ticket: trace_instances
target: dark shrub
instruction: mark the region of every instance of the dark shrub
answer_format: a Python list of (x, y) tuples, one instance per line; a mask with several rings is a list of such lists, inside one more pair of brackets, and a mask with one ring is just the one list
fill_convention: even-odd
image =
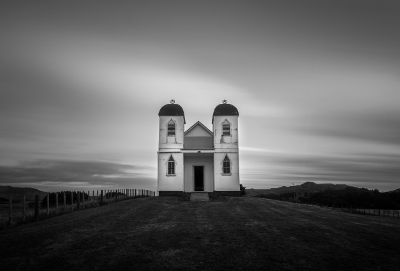
[(246, 194), (245, 188), (247, 187), (244, 187), (241, 183), (240, 185), (240, 193), (241, 191), (240, 195), (243, 196)]

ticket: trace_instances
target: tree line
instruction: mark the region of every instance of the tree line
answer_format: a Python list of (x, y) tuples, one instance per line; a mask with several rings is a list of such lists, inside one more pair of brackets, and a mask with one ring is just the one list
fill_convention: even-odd
[(370, 190), (363, 188), (348, 187), (342, 190), (326, 190), (321, 192), (309, 193), (309, 197), (298, 197), (294, 198), (294, 193), (272, 194), (262, 195), (258, 197), (286, 201), (291, 201), (295, 200), (301, 203), (324, 205), (334, 207), (356, 208), (375, 209), (387, 209), (400, 210), (400, 192), (379, 192), (379, 189)]

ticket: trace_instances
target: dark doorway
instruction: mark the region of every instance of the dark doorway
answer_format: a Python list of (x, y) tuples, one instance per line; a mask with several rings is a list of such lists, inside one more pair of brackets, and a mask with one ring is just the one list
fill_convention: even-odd
[(194, 166), (194, 177), (195, 191), (204, 191), (204, 166)]

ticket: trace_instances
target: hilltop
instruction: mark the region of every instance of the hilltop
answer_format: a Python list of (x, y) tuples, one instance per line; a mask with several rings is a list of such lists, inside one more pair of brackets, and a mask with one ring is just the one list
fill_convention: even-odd
[(22, 199), (25, 194), (26, 201), (34, 201), (35, 195), (39, 195), (40, 199), (42, 199), (47, 193), (34, 188), (26, 188), (7, 186), (0, 186), (0, 197), (8, 199), (11, 196), (13, 200), (22, 200)]
[(302, 184), (294, 186), (283, 186), (278, 188), (264, 189), (246, 189), (246, 196), (258, 196), (272, 194), (278, 194), (276, 195), (287, 193), (293, 193), (295, 188), (297, 196), (302, 196), (327, 190), (342, 190), (348, 187), (353, 187), (343, 184), (332, 184), (328, 183), (324, 184), (317, 184), (313, 182), (306, 182)]
[(72, 213), (0, 231), (0, 240), (8, 246), (0, 246), (0, 265), (3, 270), (136, 270), (276, 270), (397, 270), (399, 266), (400, 220), (396, 218), (368, 216), (338, 212), (329, 209), (250, 197), (233, 198), (223, 197), (207, 202), (189, 202), (176, 197), (152, 197), (134, 199)]

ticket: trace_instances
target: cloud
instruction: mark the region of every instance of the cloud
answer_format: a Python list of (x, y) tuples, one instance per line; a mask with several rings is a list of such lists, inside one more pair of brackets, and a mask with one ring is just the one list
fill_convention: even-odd
[(383, 144), (389, 144), (400, 145), (400, 110), (388, 110), (382, 109), (378, 112), (348, 113), (337, 112), (339, 113), (327, 115), (322, 113), (319, 117), (315, 118), (301, 126), (297, 125), (293, 128), (303, 133), (325, 137), (349, 139), (354, 140), (363, 140)]
[(59, 160), (57, 161), (43, 160), (20, 164), (16, 166), (0, 166), (0, 182), (2, 185), (21, 186), (28, 186), (50, 190), (67, 189), (71, 190), (82, 189), (90, 190), (95, 189), (133, 188), (143, 188), (145, 187), (154, 189), (156, 183), (153, 178), (148, 177), (148, 172), (154, 171), (154, 168), (146, 166), (137, 166), (107, 162), (91, 161), (65, 161)]

